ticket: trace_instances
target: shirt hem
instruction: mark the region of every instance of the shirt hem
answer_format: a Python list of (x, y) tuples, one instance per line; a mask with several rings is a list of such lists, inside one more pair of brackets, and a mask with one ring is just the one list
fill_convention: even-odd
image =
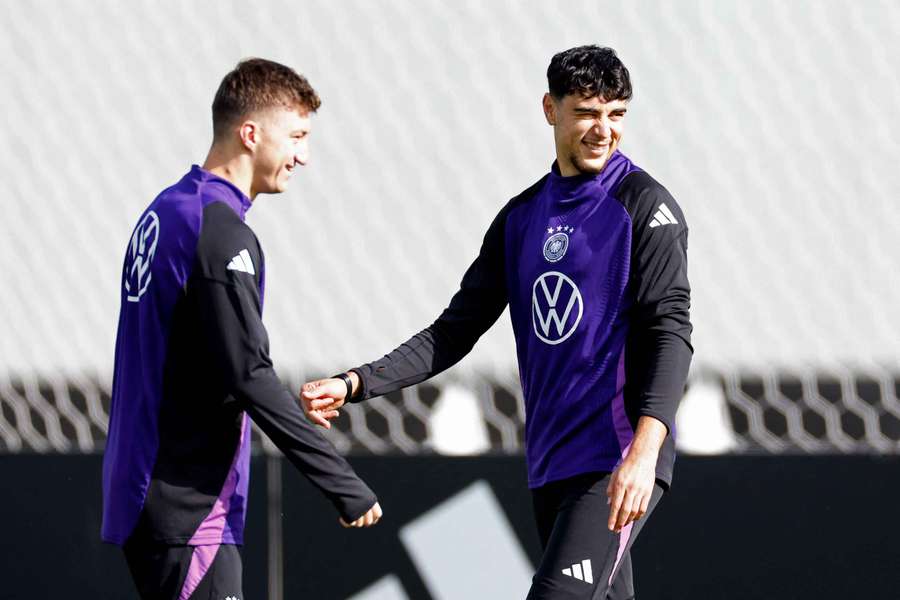
[[(538, 478), (528, 477), (528, 485), (529, 489), (535, 489), (553, 482), (588, 473), (596, 472), (611, 473), (618, 465), (621, 459), (610, 462), (608, 461), (588, 464), (568, 470), (554, 472)], [(666, 490), (670, 489), (672, 482), (672, 476), (671, 469), (663, 469), (657, 468), (655, 472), (656, 479), (661, 483)]]
[[(153, 543), (165, 545), (180, 546), (188, 546), (231, 545), (244, 546), (242, 536), (208, 537), (201, 537), (196, 539), (192, 536), (179, 536), (177, 537), (165, 537), (161, 538), (153, 537), (149, 540)], [(123, 546), (127, 543), (127, 538), (114, 537), (110, 536), (101, 536), (102, 542), (119, 546)]]
[(105, 536), (101, 536), (101, 541), (104, 543), (120, 546), (123, 546), (126, 540), (119, 537)]
[(550, 483), (578, 475), (593, 472), (612, 472), (618, 464), (621, 459), (617, 459), (587, 464), (582, 465), (571, 469), (556, 471), (540, 477), (529, 477), (528, 482), (528, 488), (533, 489), (538, 488)]

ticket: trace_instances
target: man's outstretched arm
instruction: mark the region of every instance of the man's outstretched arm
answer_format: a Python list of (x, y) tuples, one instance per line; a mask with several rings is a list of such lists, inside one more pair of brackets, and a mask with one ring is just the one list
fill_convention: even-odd
[(480, 252), (463, 277), (459, 288), (447, 307), (433, 323), (378, 360), (351, 369), (347, 372), (352, 382), (352, 395), (347, 398), (347, 386), (343, 380), (332, 378), (310, 382), (304, 385), (301, 396), (305, 410), (311, 421), (330, 428), (329, 419), (335, 418), (345, 401), (357, 402), (419, 383), (449, 368), (469, 353), (479, 338), (496, 322), (508, 303), (505, 258), (507, 214), (518, 201), (530, 197), (543, 180), (504, 206), (493, 222), (484, 237)]
[(199, 305), (196, 314), (201, 315), (201, 329), (214, 359), (214, 364), (223, 384), (283, 453), (335, 506), (344, 526), (367, 526), (375, 523), (382, 514), (374, 493), (355, 473), (347, 462), (335, 449), (306, 419), (296, 400), (283, 385), (273, 369), (268, 353), (268, 337), (260, 318), (258, 293), (253, 279), (248, 273), (235, 273), (231, 282), (203, 277), (193, 277), (189, 296)]

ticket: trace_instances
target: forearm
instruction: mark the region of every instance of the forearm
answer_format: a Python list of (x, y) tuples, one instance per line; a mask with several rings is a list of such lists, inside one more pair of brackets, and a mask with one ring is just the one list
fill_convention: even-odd
[(505, 232), (506, 216), (514, 199), (497, 215), (485, 235), (479, 254), (464, 274), (459, 287), (447, 307), (433, 323), (380, 359), (353, 369), (360, 379), (355, 385), (352, 401), (363, 400), (419, 383), (451, 367), (469, 353), (476, 342), (498, 319), (508, 303), (505, 267)]
[(354, 368), (350, 372), (355, 384), (351, 401), (360, 401), (376, 396), (380, 396), (422, 382), (454, 365), (466, 355), (474, 343), (474, 339), (470, 344), (461, 344), (442, 332), (440, 327), (437, 323), (420, 332), (380, 359)]
[(353, 521), (366, 512), (376, 501), (376, 496), (368, 486), (360, 480), (346, 460), (338, 454), (332, 444), (319, 433), (306, 419), (296, 401), (283, 386), (273, 372), (242, 385), (239, 392), (253, 421), (261, 428), (299, 471), (330, 500), (345, 521)]
[(638, 423), (628, 452), (627, 459), (645, 462), (652, 464), (654, 468), (661, 448), (668, 432), (667, 427), (658, 419), (648, 416), (642, 416), (638, 419)]
[(335, 506), (345, 521), (355, 520), (375, 503), (375, 496), (334, 448), (306, 419), (296, 399), (289, 393), (276, 374), (268, 354), (268, 338), (255, 302), (254, 290), (207, 280), (196, 280), (192, 289), (204, 310), (200, 313), (210, 355), (216, 367), (215, 377), (241, 405), (286, 456)]
[(692, 348), (682, 335), (671, 330), (659, 329), (652, 329), (644, 332), (632, 347), (631, 363), (639, 375), (639, 386), (637, 402), (637, 411), (640, 416), (652, 417), (661, 422), (670, 434), (674, 434), (675, 416), (683, 394), (692, 357)]
[(386, 394), (423, 381), (446, 370), (457, 363), (470, 352), (481, 335), (493, 325), (506, 307), (505, 291), (496, 290), (475, 294), (466, 283), (467, 275), (462, 287), (435, 322), (380, 359), (352, 369), (360, 379), (351, 401), (359, 401)]

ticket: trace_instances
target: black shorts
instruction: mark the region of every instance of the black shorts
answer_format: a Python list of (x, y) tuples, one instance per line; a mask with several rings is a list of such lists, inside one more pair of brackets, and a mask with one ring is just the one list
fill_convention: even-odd
[(130, 540), (123, 547), (130, 572), (142, 600), (243, 600), (242, 587), (242, 562), (238, 547), (231, 544), (196, 546), (176, 546)]
[(625, 527), (620, 534), (612, 533), (607, 526), (610, 507), (607, 503), (606, 489), (609, 482), (610, 473), (588, 473), (548, 484), (532, 491), (538, 531), (544, 551), (541, 562), (534, 577), (528, 600), (558, 600), (562, 599), (595, 600), (629, 600), (635, 597), (629, 549), (664, 492), (658, 482), (654, 487), (646, 516)]

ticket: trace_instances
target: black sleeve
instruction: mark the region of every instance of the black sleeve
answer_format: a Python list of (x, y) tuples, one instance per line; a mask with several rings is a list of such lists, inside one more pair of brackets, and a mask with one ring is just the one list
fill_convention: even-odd
[[(305, 417), (298, 403), (278, 378), (269, 357), (267, 334), (261, 320), (261, 308), (258, 281), (262, 267), (262, 253), (248, 228), (242, 236), (205, 227), (198, 250), (195, 272), (189, 284), (198, 306), (201, 324), (200, 330), (205, 337), (222, 382), (231, 393), (289, 460), (333, 503), (344, 520), (351, 521), (360, 517), (377, 501), (374, 493), (361, 481), (347, 462)], [(243, 248), (256, 266), (246, 270), (226, 269), (228, 258), (239, 254)]]
[(505, 228), (507, 215), (515, 204), (531, 197), (543, 179), (506, 205), (495, 218), (485, 235), (479, 254), (463, 276), (459, 289), (452, 298), (448, 306), (432, 324), (380, 359), (353, 369), (360, 376), (361, 388), (351, 401), (356, 402), (391, 392), (423, 381), (451, 367), (469, 353), (479, 338), (496, 322), (508, 303), (505, 267)]
[(617, 193), (631, 215), (633, 228), (630, 284), (634, 299), (630, 317), (628, 342), (626, 346), (627, 394), (640, 415), (652, 416), (665, 424), (670, 432), (674, 432), (675, 414), (683, 395), (693, 351), (691, 344), (690, 289), (687, 274), (687, 242), (688, 228), (682, 211), (668, 191), (645, 173), (639, 172), (627, 176)]

